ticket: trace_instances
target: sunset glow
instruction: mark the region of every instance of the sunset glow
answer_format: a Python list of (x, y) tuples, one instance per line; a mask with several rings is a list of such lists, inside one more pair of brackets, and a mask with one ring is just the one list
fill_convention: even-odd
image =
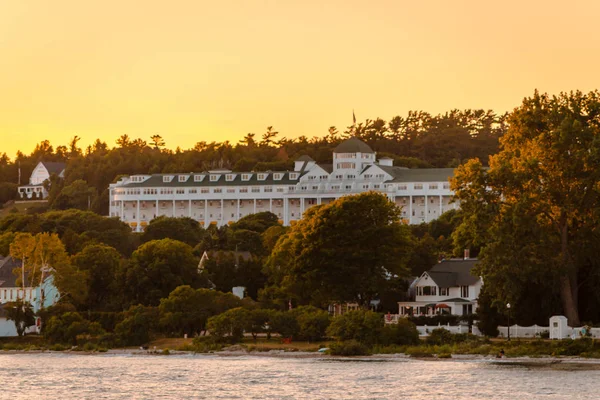
[(83, 147), (99, 137), (113, 147), (120, 134), (147, 139), (158, 132), (170, 148), (189, 148), (199, 141), (237, 141), (250, 131), (261, 135), (270, 124), (284, 137), (322, 136), (332, 124), (340, 130), (351, 124), (353, 108), (358, 120), (380, 117), (386, 120), (416, 108), (438, 114), (454, 108), (479, 108), (509, 111), (537, 89), (551, 93), (578, 89), (588, 91), (597, 88), (600, 54), (597, 26), (600, 3), (591, 0), (570, 2), (568, 9), (559, 1), (450, 2), (362, 1), (146, 1), (142, 2), (61, 0), (53, 1), (0, 1), (0, 152), (13, 157), (18, 149), (29, 153), (38, 141), (49, 139), (54, 145), (67, 144), (70, 137), (81, 136)]

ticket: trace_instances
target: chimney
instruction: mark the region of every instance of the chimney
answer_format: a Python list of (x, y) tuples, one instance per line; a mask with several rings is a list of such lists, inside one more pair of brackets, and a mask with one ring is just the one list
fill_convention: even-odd
[(468, 260), (470, 257), (470, 250), (468, 249), (464, 249), (464, 260)]

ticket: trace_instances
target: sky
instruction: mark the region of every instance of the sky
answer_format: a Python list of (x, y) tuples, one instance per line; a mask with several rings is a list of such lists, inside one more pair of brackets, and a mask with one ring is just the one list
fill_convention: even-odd
[(414, 109), (438, 114), (452, 109), (479, 108), (509, 112), (536, 89), (550, 93), (574, 90), (596, 90), (600, 77), (600, 35), (597, 27), (600, 5), (599, 1), (406, 1), (303, 0), (297, 1), (104, 0), (100, 1), (62, 0), (0, 0), (0, 150), (13, 158), (18, 149), (29, 154), (37, 143), (48, 138), (53, 145), (66, 144), (76, 134), (84, 147), (98, 138), (114, 147), (116, 138), (123, 134), (147, 140), (154, 134), (162, 135), (168, 147), (190, 148), (198, 141), (237, 141), (250, 132), (262, 135), (270, 125), (286, 138), (323, 136), (332, 124), (341, 131), (352, 122), (353, 109), (358, 120), (381, 118), (386, 120)]

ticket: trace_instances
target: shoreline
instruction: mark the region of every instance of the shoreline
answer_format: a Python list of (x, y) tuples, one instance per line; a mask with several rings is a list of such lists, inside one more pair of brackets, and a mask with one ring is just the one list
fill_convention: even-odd
[(142, 357), (157, 356), (165, 357), (176, 356), (220, 357), (225, 358), (248, 357), (283, 359), (311, 359), (357, 361), (403, 361), (454, 362), (483, 362), (501, 366), (509, 366), (539, 368), (546, 368), (566, 370), (577, 370), (582, 369), (600, 370), (600, 359), (594, 358), (586, 358), (574, 356), (526, 356), (498, 358), (492, 356), (455, 354), (448, 358), (428, 357), (413, 357), (404, 353), (386, 354), (376, 354), (365, 356), (335, 356), (316, 352), (288, 351), (280, 350), (262, 351), (226, 350), (203, 353), (188, 351), (169, 350), (169, 354), (163, 354), (162, 350), (150, 351), (124, 348), (126, 349), (110, 349), (105, 352), (66, 350), (62, 351), (48, 350), (0, 350), (0, 355), (24, 355), (43, 354), (101, 356), (138, 356)]

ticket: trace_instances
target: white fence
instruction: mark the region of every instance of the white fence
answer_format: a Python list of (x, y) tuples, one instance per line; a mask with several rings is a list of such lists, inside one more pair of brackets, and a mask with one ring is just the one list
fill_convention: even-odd
[[(454, 334), (465, 333), (469, 333), (469, 327), (466, 325), (459, 325), (455, 326), (447, 325), (423, 325), (416, 327), (419, 332), (419, 336), (427, 336), (435, 329), (442, 328), (447, 330)], [(471, 333), (478, 336), (483, 336), (477, 327), (474, 325), (470, 328), (472, 329)]]

